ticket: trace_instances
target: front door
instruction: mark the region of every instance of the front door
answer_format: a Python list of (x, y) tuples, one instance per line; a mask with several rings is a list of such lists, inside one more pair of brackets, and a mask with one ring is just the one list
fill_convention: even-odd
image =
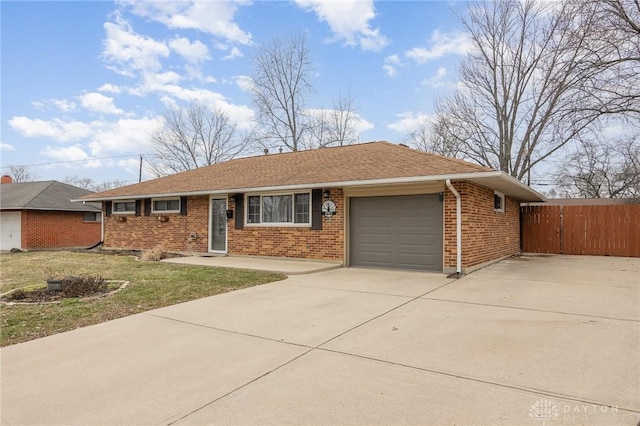
[(211, 199), (210, 218), (210, 227), (209, 231), (210, 239), (210, 251), (221, 252), (226, 252), (227, 225), (226, 208), (226, 198), (224, 199)]

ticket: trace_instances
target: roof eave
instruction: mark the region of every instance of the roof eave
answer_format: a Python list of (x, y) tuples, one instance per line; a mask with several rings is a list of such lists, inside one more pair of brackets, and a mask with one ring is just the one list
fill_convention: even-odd
[[(496, 190), (501, 189), (505, 194), (526, 202), (541, 201), (547, 200), (541, 194), (514, 178), (500, 171), (491, 171), (487, 172), (477, 172), (422, 176), (345, 181), (324, 182), (287, 185), (218, 189), (161, 193), (141, 194), (73, 199), (72, 202), (94, 202), (164, 197), (210, 195), (216, 195), (240, 193), (282, 191), (304, 189), (313, 189), (331, 187), (350, 187), (379, 185), (402, 184), (421, 183), (450, 180), (470, 180), (487, 186), (494, 182), (503, 182)], [(503, 190), (506, 188), (513, 188), (513, 190)]]

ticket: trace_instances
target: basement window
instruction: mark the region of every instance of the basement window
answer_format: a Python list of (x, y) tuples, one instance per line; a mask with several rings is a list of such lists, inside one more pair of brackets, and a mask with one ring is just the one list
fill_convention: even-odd
[(179, 196), (174, 198), (153, 199), (152, 206), (152, 212), (157, 213), (180, 213), (180, 200)]
[(505, 195), (502, 193), (495, 191), (494, 192), (494, 211), (504, 213), (505, 209)]
[(121, 201), (113, 202), (113, 207), (112, 212), (115, 214), (135, 214), (136, 208), (136, 202), (133, 200), (129, 200), (125, 201)]

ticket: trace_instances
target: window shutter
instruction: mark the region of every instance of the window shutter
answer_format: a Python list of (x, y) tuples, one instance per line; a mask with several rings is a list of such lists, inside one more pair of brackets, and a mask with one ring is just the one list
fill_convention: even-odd
[(311, 230), (322, 230), (322, 213), (321, 209), (322, 201), (322, 189), (312, 189), (312, 197), (311, 216), (312, 214), (311, 223)]
[(244, 194), (235, 194), (235, 229), (239, 229), (239, 230), (243, 229), (244, 221)]
[(184, 216), (188, 215), (187, 214), (187, 196), (183, 196), (181, 197), (180, 198), (180, 214)]
[(107, 217), (111, 216), (112, 212), (112, 201), (105, 201), (105, 213)]
[(144, 200), (144, 215), (146, 216), (150, 216), (151, 214), (151, 199), (149, 198), (145, 199)]
[(142, 200), (135, 200), (135, 216), (140, 216), (141, 214), (141, 208)]

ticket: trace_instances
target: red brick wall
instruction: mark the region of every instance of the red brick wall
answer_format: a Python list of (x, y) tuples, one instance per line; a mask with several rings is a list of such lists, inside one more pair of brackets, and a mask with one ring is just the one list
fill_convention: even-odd
[(90, 246), (98, 243), (101, 239), (101, 222), (84, 222), (84, 212), (22, 210), (21, 218), (22, 223), (21, 240), (23, 249), (50, 248), (64, 248)]
[[(105, 248), (136, 249), (149, 249), (157, 247), (161, 247), (167, 250), (206, 253), (208, 249), (208, 209), (209, 197), (205, 196), (187, 197), (187, 216), (179, 213), (165, 214), (152, 214), (146, 217), (143, 211), (139, 217), (132, 214), (111, 214), (108, 218), (105, 214)], [(169, 221), (161, 222), (157, 219), (161, 216), (167, 217)], [(194, 241), (189, 237), (194, 232), (198, 235)], [(125, 222), (119, 222), (117, 218), (126, 218)]]
[[(336, 204), (336, 215), (330, 218), (322, 217), (322, 230), (313, 230), (308, 227), (286, 227), (246, 226), (241, 230), (236, 230), (233, 223), (229, 223), (229, 232), (228, 249), (230, 254), (286, 257), (325, 260), (342, 260), (344, 251), (344, 197), (342, 188), (332, 188), (331, 193), (331, 198)], [(230, 208), (235, 209), (234, 203), (230, 203)]]
[[(113, 214), (105, 219), (105, 248), (146, 249), (157, 247), (162, 247), (168, 250), (202, 253), (208, 253), (208, 233), (209, 199), (208, 195), (198, 197), (188, 197), (187, 211), (188, 215), (168, 214), (145, 216), (136, 216), (132, 214), (122, 215)], [(312, 230), (308, 227), (286, 227), (246, 226), (241, 230), (235, 230), (235, 218), (228, 220), (228, 254), (287, 257), (332, 260), (342, 260), (343, 256), (344, 198), (342, 189), (331, 189), (331, 197), (337, 205), (337, 214), (330, 219), (323, 217), (323, 230)], [(158, 222), (157, 216), (165, 216), (170, 219), (166, 222)], [(195, 240), (189, 239), (191, 232), (196, 232), (199, 237)], [(235, 211), (235, 202), (229, 201), (228, 208)], [(125, 217), (127, 221), (121, 222), (117, 221), (117, 217)]]
[[(506, 197), (505, 202), (505, 212), (494, 212), (494, 191), (485, 187), (469, 182), (453, 182), (453, 185), (461, 195), (462, 213), (462, 268), (467, 268), (520, 252), (520, 233), (519, 204), (516, 200)], [(444, 260), (445, 268), (456, 268), (456, 198), (448, 188), (445, 191), (444, 221), (445, 225), (445, 244)]]

